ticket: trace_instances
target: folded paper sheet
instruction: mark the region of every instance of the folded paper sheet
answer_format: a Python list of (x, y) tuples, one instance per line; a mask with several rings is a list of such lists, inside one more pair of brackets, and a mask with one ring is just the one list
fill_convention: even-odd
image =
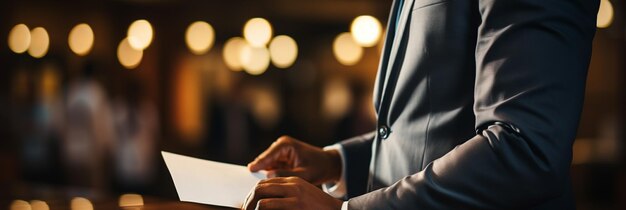
[(162, 151), (161, 152), (172, 178), (178, 194), (181, 201), (185, 201), (213, 205), (240, 208), (249, 192), (256, 184), (260, 180), (265, 178), (264, 173), (251, 173), (246, 167), (237, 165), (205, 160)]

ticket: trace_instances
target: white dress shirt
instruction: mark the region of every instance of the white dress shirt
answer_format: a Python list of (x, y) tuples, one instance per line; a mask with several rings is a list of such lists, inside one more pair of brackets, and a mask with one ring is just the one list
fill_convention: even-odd
[[(338, 182), (331, 182), (322, 184), (323, 191), (327, 193), (333, 197), (339, 199), (344, 199), (347, 193), (346, 181), (345, 174), (346, 166), (343, 149), (340, 144), (335, 144), (322, 148), (326, 151), (331, 150), (336, 150), (339, 154), (342, 164), (341, 172), (340, 174), (340, 178)], [(348, 201), (344, 201), (342, 205), (341, 210), (347, 210), (348, 205)]]

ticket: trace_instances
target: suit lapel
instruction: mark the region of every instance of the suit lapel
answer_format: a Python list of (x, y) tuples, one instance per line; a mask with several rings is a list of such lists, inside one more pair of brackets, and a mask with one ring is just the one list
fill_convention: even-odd
[[(392, 15), (389, 19), (387, 28), (387, 32), (381, 63), (379, 67), (379, 72), (375, 86), (376, 94), (374, 98), (374, 103), (378, 112), (380, 112), (380, 107), (382, 100), (390, 100), (387, 95), (386, 90), (389, 85), (388, 82), (397, 82), (395, 81), (389, 81), (389, 76), (397, 60), (397, 55), (401, 46), (401, 41), (403, 38), (407, 24), (412, 8), (412, 6), (415, 0), (404, 0), (398, 22), (395, 22), (398, 10), (397, 1), (394, 1), (394, 8), (392, 8)], [(397, 23), (397, 29), (395, 28)]]
[[(385, 35), (385, 39), (381, 61), (378, 67), (378, 73), (376, 77), (376, 82), (374, 85), (375, 94), (374, 95), (374, 103), (377, 113), (379, 109), (387, 79), (389, 77), (389, 73), (397, 55), (398, 51), (398, 43), (402, 38), (408, 17), (412, 6), (406, 6), (409, 5), (413, 5), (413, 0), (403, 0), (402, 12), (398, 14), (398, 0), (394, 0), (391, 10), (391, 15), (387, 23), (387, 30)], [(398, 15), (402, 16), (398, 19)]]
[(400, 43), (404, 35), (404, 34), (408, 20), (414, 0), (405, 0), (402, 9), (401, 15), (399, 19), (397, 29), (394, 37), (393, 38), (393, 43), (391, 47), (391, 53), (389, 59), (390, 59), (389, 64), (391, 64), (387, 66), (387, 73), (388, 73), (390, 69), (394, 64), (396, 60), (395, 58), (396, 58), (400, 45)]
[[(389, 125), (387, 121), (387, 114), (389, 107), (389, 101), (392, 94), (388, 92), (388, 88), (390, 82), (394, 83), (392, 89), (395, 89), (395, 81), (389, 78), (393, 69), (392, 67), (396, 61), (400, 43), (403, 37), (408, 19), (409, 18), (414, 0), (404, 0), (399, 20), (396, 24), (396, 18), (398, 15), (398, 1), (394, 0), (391, 14), (387, 25), (387, 29), (381, 62), (379, 66), (375, 87), (374, 104), (378, 115), (377, 117), (378, 125)], [(376, 162), (378, 157), (381, 140), (379, 137), (376, 137), (373, 144), (373, 152), (370, 163), (370, 172), (372, 172), (368, 178), (367, 191), (368, 192), (372, 191), (374, 184), (374, 180), (376, 169)]]

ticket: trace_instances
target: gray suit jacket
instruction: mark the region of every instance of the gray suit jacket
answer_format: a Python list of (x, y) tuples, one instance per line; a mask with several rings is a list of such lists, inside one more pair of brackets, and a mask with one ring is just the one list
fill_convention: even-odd
[(575, 137), (582, 105), (599, 0), (405, 0), (397, 29), (395, 21), (397, 2), (393, 6), (375, 87), (374, 97), (378, 120), (377, 131), (342, 142), (346, 167), (345, 172), (350, 209), (574, 209), (569, 177), (572, 144)]

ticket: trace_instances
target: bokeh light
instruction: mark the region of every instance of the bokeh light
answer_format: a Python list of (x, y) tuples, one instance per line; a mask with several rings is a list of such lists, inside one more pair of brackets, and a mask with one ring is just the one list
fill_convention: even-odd
[(254, 47), (250, 45), (245, 45), (241, 51), (240, 60), (241, 60), (243, 69), (248, 73), (252, 75), (259, 75), (265, 72), (269, 66), (270, 60), (269, 51), (264, 47)]
[(130, 26), (128, 30), (127, 37), (129, 43), (132, 48), (138, 50), (143, 50), (147, 48), (151, 44), (153, 37), (153, 29), (150, 23), (144, 19), (134, 21)]
[(288, 36), (284, 35), (280, 35), (272, 39), (272, 40), (269, 46), (270, 57), (273, 65), (279, 68), (287, 68), (291, 66), (295, 61), (297, 57), (298, 53), (298, 48), (297, 44), (294, 39)]
[(31, 205), (27, 202), (23, 200), (14, 200), (10, 205), (10, 210), (32, 210)]
[(341, 64), (349, 66), (356, 64), (361, 58), (363, 53), (363, 50), (361, 46), (357, 44), (349, 32), (345, 32), (338, 35), (335, 39), (333, 45), (333, 52), (336, 58)]
[(266, 19), (260, 18), (253, 18), (246, 22), (243, 33), (245, 39), (254, 47), (264, 47), (270, 40), (272, 36), (272, 28), (270, 23)]
[(56, 95), (60, 88), (60, 80), (59, 71), (54, 64), (46, 63), (43, 68), (40, 75), (39, 80), (40, 89), (39, 89), (42, 99), (46, 100), (53, 99)]
[(351, 24), (351, 33), (355, 41), (360, 45), (364, 47), (371, 47), (376, 45), (381, 36), (382, 32), (382, 28), (381, 24), (379, 20), (372, 16), (366, 15), (356, 17)]
[(338, 79), (332, 79), (327, 83), (325, 84), (323, 92), (322, 108), (322, 112), (326, 118), (337, 120), (341, 118), (347, 114), (353, 106), (353, 97), (348, 84), (345, 80), (336, 78)]
[(173, 112), (173, 122), (182, 140), (188, 143), (198, 143), (201, 136), (204, 130), (204, 115), (202, 84), (201, 73), (195, 64), (188, 59), (183, 59), (179, 65), (176, 68), (174, 75), (174, 87), (172, 104)]
[(14, 52), (19, 54), (23, 53), (29, 48), (31, 41), (31, 36), (29, 28), (24, 24), (19, 24), (15, 26), (14, 26), (9, 33), (8, 41), (8, 45), (10, 49)]
[(92, 203), (88, 199), (81, 197), (76, 197), (72, 199), (70, 203), (70, 209), (73, 210), (93, 210), (94, 208)]
[(33, 210), (48, 210), (50, 209), (47, 203), (43, 201), (39, 200), (34, 200), (30, 202), (31, 208)]
[(30, 34), (31, 34), (31, 41), (28, 50), (29, 55), (30, 55), (35, 58), (39, 58), (43, 57), (47, 54), (49, 47), (49, 37), (47, 32), (44, 28), (40, 27), (37, 27), (32, 30)]
[(189, 26), (186, 31), (185, 40), (187, 45), (191, 52), (197, 55), (203, 54), (210, 50), (214, 42), (215, 35), (214, 30), (212, 26), (206, 22), (202, 21), (196, 21)]
[(614, 13), (614, 11), (612, 3), (608, 0), (601, 0), (600, 5), (597, 16), (597, 22), (596, 24), (598, 28), (606, 28), (610, 26), (613, 21)]
[(71, 50), (76, 54), (80, 56), (87, 55), (91, 50), (93, 46), (94, 42), (94, 33), (92, 29), (87, 23), (82, 23), (75, 26), (70, 32), (68, 38), (68, 43)]
[(282, 114), (281, 102), (278, 94), (275, 89), (267, 86), (260, 85), (253, 88), (248, 89), (248, 95), (251, 112), (254, 118), (261, 127), (265, 129), (272, 129), (277, 125)]
[(128, 69), (133, 69), (137, 67), (140, 63), (143, 56), (143, 51), (132, 48), (127, 38), (123, 39), (118, 46), (117, 51), (117, 56), (120, 63), (121, 64)]
[(228, 68), (234, 71), (240, 71), (243, 69), (241, 61), (241, 54), (242, 50), (247, 44), (245, 40), (243, 38), (239, 37), (234, 37), (227, 40), (227, 41), (224, 46), (223, 51), (223, 57), (224, 61)]
[(124, 194), (120, 196), (119, 201), (119, 206), (121, 207), (125, 207), (140, 206), (144, 205), (143, 197), (141, 195), (137, 194)]

